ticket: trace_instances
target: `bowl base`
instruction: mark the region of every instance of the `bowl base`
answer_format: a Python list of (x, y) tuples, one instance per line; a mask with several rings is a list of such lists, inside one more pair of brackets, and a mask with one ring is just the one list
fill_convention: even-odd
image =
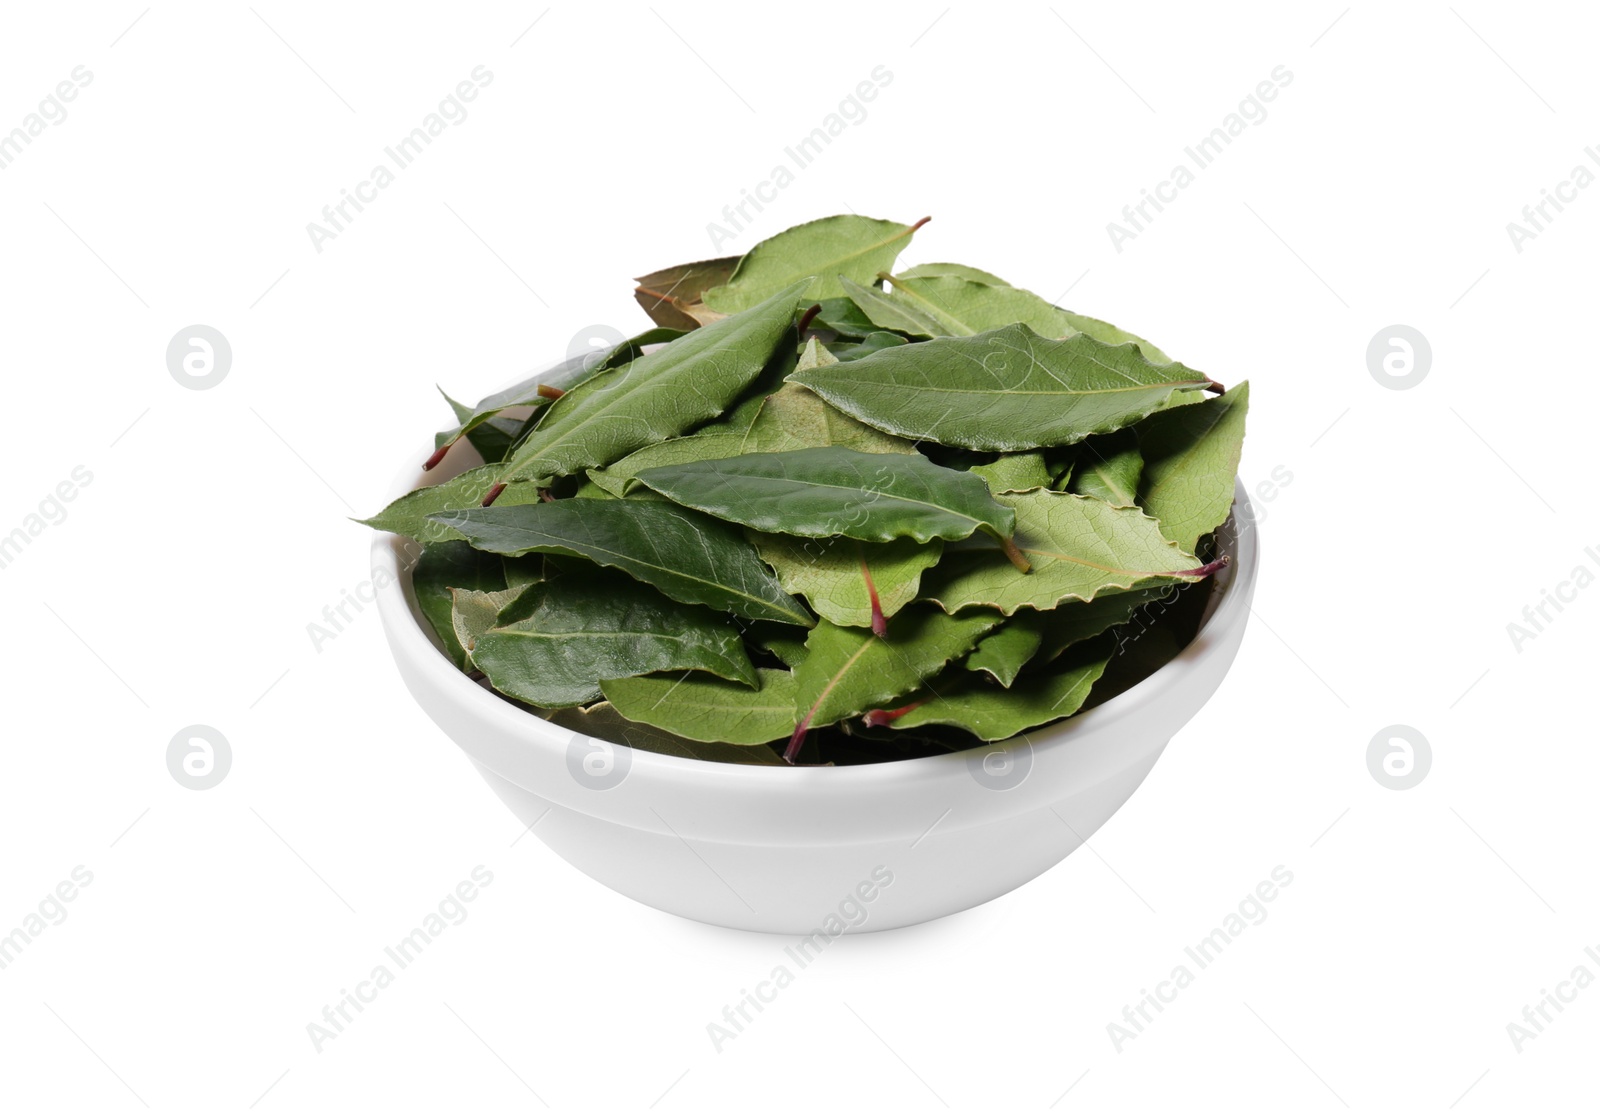
[(868, 933), (918, 924), (975, 907), (1010, 892), (1057, 864), (1097, 831), (1138, 787), (1164, 749), (1164, 743), (1089, 792), (980, 826), (963, 826), (956, 804), (916, 839), (872, 844), (827, 844), (822, 833), (814, 845), (736, 845), (675, 836), (674, 818), (661, 817), (666, 833), (622, 826), (566, 808), (515, 784), (480, 764), (475, 764), (485, 781), (531, 832), (575, 868), (617, 892), (666, 913), (721, 927), (796, 937), (794, 949), (803, 955), (839, 935)]

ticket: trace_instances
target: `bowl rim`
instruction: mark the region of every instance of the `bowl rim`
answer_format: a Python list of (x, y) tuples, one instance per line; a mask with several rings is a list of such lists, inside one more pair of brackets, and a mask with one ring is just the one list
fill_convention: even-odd
[[(730, 789), (811, 786), (824, 779), (831, 787), (873, 788), (881, 784), (904, 788), (944, 778), (956, 763), (963, 768), (973, 752), (995, 753), (1022, 742), (1034, 753), (1069, 750), (1079, 738), (1111, 730), (1175, 690), (1218, 654), (1229, 654), (1226, 639), (1210, 638), (1246, 625), (1259, 564), (1259, 526), (1243, 482), (1236, 476), (1229, 520), (1233, 525), (1232, 562), (1214, 577), (1219, 586), (1193, 639), (1173, 658), (1136, 684), (1096, 707), (1005, 740), (983, 743), (959, 752), (847, 766), (803, 766), (726, 763), (630, 748), (631, 774), (662, 782), (726, 783)], [(407, 548), (419, 545), (405, 536), (381, 531), (371, 544), (371, 566), (381, 614), (394, 649), (435, 676), (435, 685), (475, 716), (486, 719), (531, 747), (563, 752), (575, 733), (508, 702), (458, 669), (441, 648), (417, 607), (411, 576), (414, 563), (401, 559)], [(400, 469), (388, 489), (389, 501), (428, 483), (440, 483), (472, 466), (455, 446), (432, 472), (413, 465)], [(431, 444), (408, 458), (419, 463), (434, 451)], [(409, 623), (395, 622), (404, 614)]]

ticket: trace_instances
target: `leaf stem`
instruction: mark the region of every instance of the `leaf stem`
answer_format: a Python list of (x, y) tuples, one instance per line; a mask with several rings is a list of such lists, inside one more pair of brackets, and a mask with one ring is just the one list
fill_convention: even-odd
[(1231, 559), (1228, 555), (1224, 555), (1219, 558), (1201, 567), (1186, 571), (1177, 571), (1169, 576), (1204, 578), (1222, 569), (1230, 564)]
[(803, 339), (806, 332), (811, 323), (820, 312), (821, 308), (820, 303), (815, 303), (804, 312), (799, 320), (797, 328), (799, 335)]
[(540, 384), (537, 388), (537, 394), (541, 397), (548, 399), (555, 400), (560, 398), (566, 393), (565, 390), (554, 386), (555, 385)]
[(500, 496), (507, 486), (506, 482), (497, 482), (490, 489), (481, 502), (481, 506), (488, 507)]
[(784, 752), (782, 757), (785, 762), (795, 766), (796, 760), (808, 734), (815, 709), (814, 707), (797, 725)]
[(448, 451), (454, 443), (454, 439), (438, 447), (425, 461), (422, 466), (424, 471), (430, 471), (434, 468), (441, 462)]
[(882, 638), (886, 636), (887, 624), (878, 593), (866, 559), (865, 547), (858, 542), (861, 570), (869, 597), (871, 613), (871, 629), (876, 637)]
[(669, 292), (663, 293), (641, 286), (636, 287), (637, 292), (658, 299), (658, 304), (667, 303), (679, 309), (685, 304), (683, 300)]
[(1026, 574), (1031, 571), (1031, 565), (1027, 559), (1016, 546), (1013, 539), (1006, 537), (1000, 539), (1001, 547), (1007, 558), (1019, 572)]
[(886, 727), (894, 721), (918, 708), (924, 702), (916, 701), (894, 710), (871, 710), (863, 715), (863, 723), (868, 727)]

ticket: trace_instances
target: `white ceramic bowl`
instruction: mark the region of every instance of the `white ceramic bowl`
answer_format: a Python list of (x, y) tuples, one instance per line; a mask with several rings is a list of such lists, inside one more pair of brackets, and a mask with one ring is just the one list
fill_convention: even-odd
[[(1237, 483), (1233, 516), (1221, 536), (1233, 563), (1217, 576), (1209, 614), (1192, 644), (1160, 670), (1110, 701), (1057, 725), (961, 754), (834, 768), (729, 765), (614, 747), (562, 729), (497, 697), (452, 666), (417, 610), (402, 539), (385, 534), (373, 544), (379, 609), (400, 674), (423, 710), (465, 752), (500, 799), (554, 851), (595, 880), (652, 907), (719, 926), (796, 935), (866, 932), (914, 924), (967, 909), (1007, 893), (1055, 865), (1097, 830), (1139, 786), (1171, 738), (1216, 691), (1235, 655), (1246, 625), (1258, 564), (1257, 530), (1247, 495)], [(430, 483), (460, 472), (469, 452), (463, 444), (431, 475)], [(391, 497), (416, 487), (425, 476), (415, 466), (401, 473)]]

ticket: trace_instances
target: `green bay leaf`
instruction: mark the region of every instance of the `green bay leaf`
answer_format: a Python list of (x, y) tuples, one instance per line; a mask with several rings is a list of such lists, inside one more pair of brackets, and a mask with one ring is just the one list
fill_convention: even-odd
[(682, 737), (647, 724), (628, 720), (606, 701), (583, 708), (562, 708), (549, 711), (547, 717), (552, 724), (591, 740), (605, 741), (642, 751), (708, 761), (750, 765), (782, 766), (783, 762), (776, 751), (768, 747), (701, 742)]
[(505, 583), (508, 588), (523, 587), (545, 579), (548, 562), (543, 556), (536, 555), (521, 558), (501, 557), (501, 562), (505, 575)]
[(1142, 613), (1157, 617), (1165, 610), (1171, 596), (1181, 590), (1190, 591), (1190, 583), (1178, 582), (1149, 588), (1107, 593), (1088, 601), (1067, 600), (1048, 612), (1040, 613), (1043, 638), (1037, 654), (1038, 661), (1051, 662), (1069, 647), (1130, 621)]
[(934, 608), (919, 603), (904, 609), (890, 621), (886, 635), (879, 638), (866, 629), (840, 627), (823, 621), (808, 635), (806, 659), (794, 670), (798, 688), (795, 715), (800, 726), (811, 728), (832, 724), (906, 695), (952, 660), (965, 656), (982, 636), (1001, 621), (999, 614), (978, 610), (959, 616), (948, 616)]
[(1116, 508), (1090, 497), (1044, 490), (1034, 490), (996, 497), (1016, 513), (1015, 545), (1033, 566), (1029, 573), (1020, 575), (998, 547), (986, 544), (949, 552), (936, 570), (924, 579), (923, 594), (951, 613), (973, 606), (995, 608), (1009, 616), (1021, 608), (1048, 610), (1067, 600), (1094, 600), (1098, 594), (1163, 583), (1200, 580), (1202, 562), (1161, 535), (1160, 523), (1136, 509)]
[(642, 355), (646, 346), (668, 343), (682, 335), (679, 329), (657, 328), (625, 340), (606, 351), (576, 355), (556, 368), (527, 379), (483, 398), (473, 407), (467, 407), (445, 395), (445, 399), (456, 413), (458, 426), (435, 435), (436, 450), (449, 446), (465, 435), (487, 463), (500, 462), (522, 431), (527, 418), (508, 419), (501, 416), (507, 409), (523, 407), (536, 409), (548, 405), (558, 392), (569, 390), (594, 375), (629, 362)]
[(815, 301), (845, 294), (836, 277), (842, 275), (862, 282), (891, 267), (918, 226), (846, 214), (811, 221), (787, 230), (756, 245), (741, 260), (727, 283), (704, 292), (704, 303), (714, 311), (732, 314), (749, 308), (801, 279), (809, 281), (803, 296)]
[(496, 626), (477, 637), (472, 653), (473, 663), (499, 692), (536, 706), (554, 707), (584, 704), (601, 698), (600, 681), (668, 670), (701, 670), (754, 687), (757, 679), (736, 628), (716, 613), (702, 607), (675, 602), (648, 586), (610, 570), (594, 569), (531, 585), (499, 615)]
[[(528, 408), (529, 413), (522, 417), (506, 413), (503, 409), (479, 412), (441, 392), (455, 414), (460, 425), (450, 430), (442, 431), (435, 435), (435, 453), (425, 463), (425, 469), (434, 466), (443, 459), (442, 454), (461, 437), (465, 437), (486, 464), (500, 462), (526, 431), (532, 422), (536, 407)], [(548, 399), (540, 399), (540, 405), (548, 403)]]
[(615, 499), (600, 501), (563, 500), (512, 507), (487, 507), (449, 513), (446, 521), (480, 550), (512, 557), (536, 552), (573, 555), (622, 571), (683, 603), (704, 605), (753, 620), (767, 620), (805, 626), (813, 622), (804, 607), (780, 586), (741, 531), (718, 519), (662, 501)]
[[(916, 266), (889, 279), (896, 289), (889, 296), (905, 304), (918, 306), (927, 316), (944, 327), (939, 333), (956, 336), (981, 332), (1013, 323), (1026, 323), (1043, 336), (1062, 337), (1078, 331), (1109, 345), (1136, 344), (1151, 363), (1170, 364), (1171, 358), (1147, 340), (1104, 321), (1056, 307), (1030, 291), (1015, 287), (991, 274), (965, 265), (936, 263)], [(939, 335), (926, 331), (923, 336)]]
[(1181, 364), (1153, 365), (1133, 345), (1109, 346), (1080, 333), (1063, 340), (1045, 338), (1020, 323), (969, 337), (947, 337), (879, 351), (862, 359), (790, 374), (790, 380), (812, 389), (833, 405), (877, 429), (911, 439), (928, 439), (951, 447), (1004, 452), (1075, 443), (1092, 434), (1109, 432), (1147, 416), (1178, 391), (1211, 385), (1210, 378)]
[(788, 592), (800, 595), (817, 614), (837, 626), (868, 627), (873, 622), (868, 576), (876, 590), (882, 615), (888, 618), (916, 599), (923, 571), (936, 564), (943, 550), (940, 541), (923, 544), (907, 537), (884, 543), (873, 543), (844, 538), (808, 538), (756, 532), (750, 533), (761, 558), (776, 571), (779, 582)]
[(598, 486), (615, 496), (627, 496), (637, 490), (636, 475), (645, 469), (735, 456), (745, 451), (746, 434), (721, 430), (707, 430), (687, 436), (671, 439), (637, 450), (604, 469), (588, 469), (588, 477)]
[(1139, 483), (1144, 464), (1138, 437), (1131, 427), (1110, 434), (1093, 436), (1079, 443), (1080, 451), (1076, 459), (1076, 469), (1071, 478), (1069, 491), (1103, 500), (1115, 507), (1132, 507), (1138, 505)]
[(804, 639), (795, 639), (775, 636), (763, 639), (756, 645), (771, 654), (792, 670), (805, 660), (806, 654)]
[[(436, 515), (479, 506), (498, 481), (501, 465), (486, 465), (468, 470), (449, 480), (416, 489), (398, 498), (373, 517), (356, 521), (373, 528), (407, 536), (425, 544), (464, 538), (459, 532), (431, 518)], [(539, 485), (527, 482), (508, 484), (496, 502), (504, 506), (539, 502)]]
[[(813, 392), (796, 384), (787, 383), (767, 397), (747, 433), (741, 452), (775, 453), (832, 446), (873, 454), (913, 454), (917, 451), (910, 442), (875, 429), (834, 408)], [(836, 363), (829, 354), (829, 363)]]
[(1115, 346), (1130, 344), (1137, 346), (1148, 361), (1158, 364), (1174, 363), (1163, 351), (1147, 340), (1100, 319), (1063, 310), (1068, 324), (1074, 329), (1102, 343)]
[(831, 351), (841, 362), (859, 359), (883, 349), (901, 346), (908, 344), (907, 339), (897, 333), (879, 330), (875, 330), (853, 344), (836, 344)]
[(547, 479), (607, 465), (638, 449), (678, 435), (723, 413), (757, 379), (792, 326), (800, 288), (795, 284), (748, 311), (701, 328), (620, 367), (595, 375), (558, 399), (544, 412), (540, 422), (501, 468), (500, 480)]
[(878, 431), (833, 408), (812, 392), (797, 385), (787, 384), (761, 400), (741, 431), (716, 423), (693, 434), (644, 447), (606, 468), (588, 471), (592, 481), (615, 496), (638, 495), (637, 474), (649, 468), (734, 457), (745, 453), (775, 452), (835, 445), (870, 453), (916, 453), (910, 442)]
[(863, 314), (853, 300), (846, 296), (818, 299), (820, 310), (813, 319), (811, 329), (830, 331), (841, 338), (860, 339), (867, 337), (879, 327)]
[(1011, 618), (985, 636), (963, 662), (964, 669), (987, 674), (1004, 687), (1010, 687), (1020, 671), (1040, 649), (1046, 623), (1052, 614), (1026, 612)]
[(413, 569), (412, 584), (418, 607), (444, 646), (446, 653), (458, 668), (466, 664), (466, 652), (458, 638), (452, 622), (452, 590), (488, 590), (503, 589), (506, 583), (504, 569), (497, 558), (479, 552), (462, 541), (446, 541), (425, 546)]
[(464, 661), (461, 665), (471, 668), (471, 652), (480, 636), (494, 626), (500, 614), (527, 589), (526, 584), (494, 590), (452, 589), (451, 594), (451, 616), (452, 634), (458, 645), (463, 649)]
[(842, 288), (864, 316), (879, 330), (903, 333), (919, 337), (939, 336), (945, 332), (940, 321), (916, 305), (905, 300), (895, 299), (876, 288), (865, 286), (841, 275), (839, 282)]
[(1226, 519), (1233, 504), (1235, 479), (1240, 459), (1249, 399), (1249, 382), (1243, 382), (1218, 397), (1187, 406), (1169, 409), (1151, 416), (1137, 427), (1139, 447), (1146, 460), (1137, 495), (1139, 506), (1160, 521), (1163, 533), (1178, 545), (1189, 549)]
[(796, 369), (807, 369), (837, 363), (837, 357), (822, 344), (821, 340), (816, 337), (811, 337), (804, 344), (798, 356), (796, 365)]
[(938, 466), (918, 454), (863, 453), (838, 446), (776, 453), (758, 453), (644, 470), (637, 479), (676, 502), (760, 531), (820, 538), (838, 535), (879, 543), (906, 536), (924, 543), (934, 538), (961, 539), (982, 528), (1000, 539), (1010, 538), (1015, 516), (1009, 507), (996, 502), (979, 476)]
[(605, 500), (618, 498), (618, 494), (598, 484), (586, 474), (578, 482), (571, 495), (575, 498), (582, 499)]
[(797, 688), (794, 676), (789, 670), (757, 669), (757, 689), (692, 671), (679, 674), (653, 674), (601, 682), (604, 696), (622, 716), (697, 741), (738, 745), (758, 745), (789, 737), (794, 727)]
[(953, 277), (1001, 287), (1011, 286), (999, 277), (985, 271), (965, 265), (950, 263), (928, 263), (914, 266), (898, 274), (895, 278), (904, 279), (915, 279), (935, 277)]
[(993, 462), (973, 466), (969, 471), (983, 479), (994, 494), (1024, 491), (1034, 488), (1051, 486), (1053, 477), (1043, 452), (1029, 451), (1001, 455)]
[(1067, 315), (1033, 292), (1007, 285), (998, 285), (947, 274), (934, 276), (903, 275), (889, 278), (893, 289), (886, 297), (914, 307), (938, 324), (939, 335), (969, 336), (1016, 323), (1025, 324), (1044, 337), (1061, 337), (1075, 331)]
[(918, 697), (914, 708), (888, 722), (895, 728), (908, 730), (935, 724), (949, 725), (965, 729), (984, 741), (1006, 740), (1030, 729), (1077, 713), (1106, 669), (1112, 654), (1112, 644), (1108, 641), (1063, 663), (1053, 671), (1020, 679), (1008, 689), (997, 689), (981, 682), (957, 680)]

